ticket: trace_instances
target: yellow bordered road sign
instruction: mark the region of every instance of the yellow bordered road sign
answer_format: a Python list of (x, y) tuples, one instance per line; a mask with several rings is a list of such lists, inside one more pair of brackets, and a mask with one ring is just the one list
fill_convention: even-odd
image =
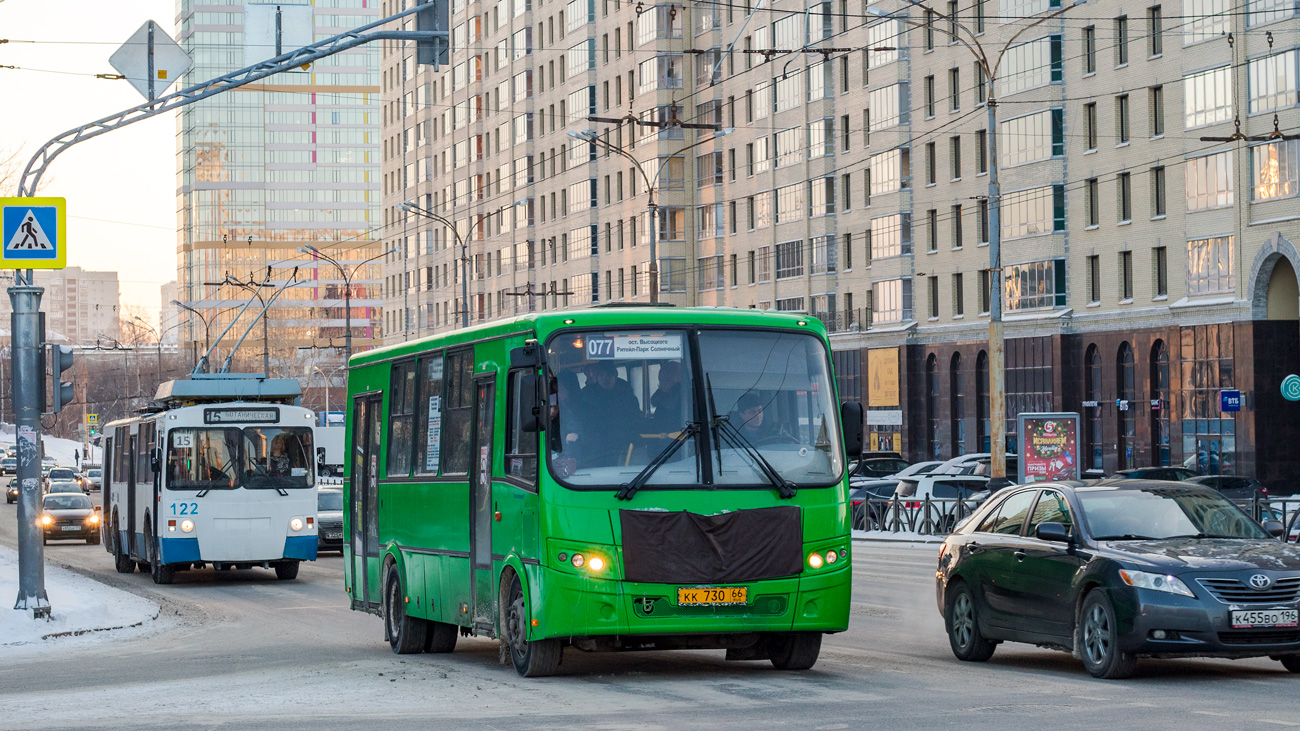
[(59, 269), (66, 267), (66, 200), (61, 197), (6, 197), (0, 200), (0, 269)]

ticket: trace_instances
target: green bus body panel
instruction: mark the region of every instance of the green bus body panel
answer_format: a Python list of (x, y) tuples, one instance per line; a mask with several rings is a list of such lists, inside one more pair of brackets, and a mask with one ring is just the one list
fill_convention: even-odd
[[(471, 627), (473, 608), (470, 558), (471, 486), (467, 475), (435, 478), (387, 477), (389, 408), (388, 391), (392, 364), (432, 351), (474, 347), (476, 377), (491, 373), (495, 383), (495, 433), (491, 455), (493, 512), (492, 541), (494, 593), (507, 566), (521, 577), (531, 618), (530, 638), (644, 634), (676, 634), (806, 630), (837, 631), (847, 629), (851, 570), (846, 478), (832, 487), (803, 489), (791, 500), (780, 500), (773, 489), (664, 490), (644, 487), (631, 501), (617, 501), (614, 490), (572, 490), (553, 483), (547, 470), (545, 449), (538, 456), (538, 487), (527, 489), (502, 478), (507, 417), (509, 351), (531, 340), (543, 343), (558, 329), (597, 327), (622, 328), (706, 326), (795, 330), (815, 335), (829, 348), (824, 329), (817, 319), (752, 310), (661, 308), (608, 308), (537, 314), (486, 324), (442, 336), (399, 344), (354, 355), (349, 366), (344, 494), (345, 583), (355, 609), (374, 612), (377, 608), (360, 603), (362, 593), (352, 569), (353, 529), (354, 396), (382, 392), (377, 516), (380, 557), (368, 560), (371, 601), (380, 596), (384, 556), (390, 556), (401, 573), (411, 615)], [(642, 584), (622, 581), (620, 509), (686, 510), (703, 514), (792, 504), (801, 508), (806, 553), (814, 550), (843, 552), (844, 559), (815, 571), (806, 566), (800, 576), (734, 584), (749, 587), (750, 602), (743, 607), (676, 607), (676, 585)], [(605, 557), (609, 565), (599, 578), (559, 561), (558, 554), (577, 551)]]

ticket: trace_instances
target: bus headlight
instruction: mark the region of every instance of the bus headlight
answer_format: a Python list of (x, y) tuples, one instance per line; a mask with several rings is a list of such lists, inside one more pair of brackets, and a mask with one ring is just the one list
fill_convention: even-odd
[(572, 565), (576, 568), (580, 568), (584, 565), (585, 561), (584, 556), (580, 553), (574, 553), (571, 560)]
[(192, 521), (187, 519), (182, 521), (180, 525), (181, 531), (185, 533), (189, 533), (193, 531), (195, 526)]
[(304, 526), (304, 520), (300, 517), (292, 517), (289, 523), (291, 530), (295, 531), (301, 531)]
[(599, 556), (591, 556), (587, 563), (588, 568), (593, 572), (599, 572), (603, 571), (605, 567), (605, 560)]
[(814, 569), (820, 569), (823, 565), (823, 559), (821, 555), (817, 553), (811, 553), (808, 557), (808, 565)]

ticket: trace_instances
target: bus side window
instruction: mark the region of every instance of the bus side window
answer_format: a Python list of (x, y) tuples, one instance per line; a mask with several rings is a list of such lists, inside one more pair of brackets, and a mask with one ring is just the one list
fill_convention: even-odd
[(439, 470), (442, 423), (443, 377), (444, 366), (442, 352), (419, 358), (416, 371), (419, 390), (415, 414), (415, 473), (436, 475)]
[(389, 393), (389, 424), (387, 440), (388, 458), (386, 473), (388, 477), (405, 477), (411, 475), (411, 465), (414, 446), (414, 426), (416, 378), (416, 364), (414, 360), (393, 364)]
[(442, 474), (467, 474), (470, 466), (472, 445), (472, 419), (475, 393), (473, 381), (474, 363), (474, 353), (471, 349), (447, 354), (444, 376), (444, 388), (442, 434), (443, 453), (442, 454)]
[(523, 431), (521, 425), (533, 405), (520, 400), (520, 382), (530, 371), (521, 369), (510, 372), (508, 383), (507, 422), (505, 464), (505, 474), (535, 484), (537, 473), (537, 457), (539, 433)]

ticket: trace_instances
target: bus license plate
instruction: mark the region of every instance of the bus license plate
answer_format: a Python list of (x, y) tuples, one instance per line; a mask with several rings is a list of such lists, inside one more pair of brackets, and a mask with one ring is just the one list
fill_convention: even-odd
[(1293, 609), (1279, 609), (1275, 610), (1256, 610), (1234, 611), (1231, 614), (1233, 628), (1261, 628), (1284, 627), (1296, 627), (1300, 618), (1300, 611)]
[(742, 605), (747, 603), (747, 587), (680, 587), (678, 591), (677, 604), (681, 606), (720, 605)]

